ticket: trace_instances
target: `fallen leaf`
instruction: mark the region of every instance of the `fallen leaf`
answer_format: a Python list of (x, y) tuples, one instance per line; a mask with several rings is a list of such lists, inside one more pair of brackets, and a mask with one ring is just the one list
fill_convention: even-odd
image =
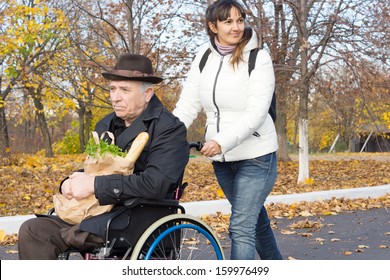
[(343, 254), (347, 256), (350, 255), (351, 255), (354, 253), (349, 251), (344, 251), (344, 253)]
[(6, 237), (4, 230), (0, 230), (0, 243), (2, 243), (5, 239), (5, 235)]
[(314, 183), (314, 178), (310, 177), (308, 178), (307, 178), (304, 180), (304, 184), (307, 185), (313, 185)]
[(335, 238), (334, 238), (330, 240), (332, 241), (330, 242), (337, 242), (341, 241), (341, 239)]
[(16, 250), (6, 250), (5, 252), (8, 254), (16, 254), (19, 252)]
[(307, 211), (303, 211), (299, 213), (300, 216), (305, 217), (309, 217), (313, 216), (313, 214)]
[(296, 234), (296, 231), (282, 230), (281, 229), (281, 234), (287, 235), (291, 235)]

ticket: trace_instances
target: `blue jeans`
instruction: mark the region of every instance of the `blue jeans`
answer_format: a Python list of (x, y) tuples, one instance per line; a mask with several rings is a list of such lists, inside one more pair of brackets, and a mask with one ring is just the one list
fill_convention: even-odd
[(232, 242), (231, 253), (231, 259), (238, 260), (255, 259), (256, 250), (262, 260), (268, 260), (283, 259), (277, 245), (264, 204), (267, 197), (272, 190), (277, 176), (277, 171), (276, 152), (252, 159), (232, 162), (213, 162), (214, 171), (216, 175), (218, 182), (224, 192), (232, 207), (232, 212), (230, 220), (229, 233)]

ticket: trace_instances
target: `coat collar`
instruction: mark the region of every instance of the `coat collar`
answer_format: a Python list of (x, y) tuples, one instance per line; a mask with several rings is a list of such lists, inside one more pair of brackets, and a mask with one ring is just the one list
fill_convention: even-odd
[(129, 143), (133, 141), (138, 135), (140, 133), (148, 130), (148, 122), (159, 117), (163, 109), (163, 105), (157, 96), (153, 95), (152, 99), (142, 114), (127, 128), (120, 134), (116, 140), (116, 145), (121, 148), (125, 149)]

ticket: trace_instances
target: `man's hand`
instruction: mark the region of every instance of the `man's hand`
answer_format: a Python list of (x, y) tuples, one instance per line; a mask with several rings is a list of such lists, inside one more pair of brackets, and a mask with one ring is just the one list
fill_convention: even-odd
[(67, 179), (62, 183), (61, 188), (61, 193), (69, 200), (73, 198), (73, 196), (71, 192), (70, 185), (70, 180), (69, 178)]
[(74, 198), (77, 200), (79, 200), (87, 197), (94, 193), (94, 178), (96, 177), (87, 174), (83, 172), (76, 172), (71, 175), (68, 177), (70, 178), (63, 182), (62, 189), (62, 193), (65, 197), (69, 199)]

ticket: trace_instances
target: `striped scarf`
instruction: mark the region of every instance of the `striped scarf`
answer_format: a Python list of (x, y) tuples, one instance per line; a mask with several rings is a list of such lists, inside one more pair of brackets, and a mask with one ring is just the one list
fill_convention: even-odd
[(231, 54), (236, 46), (237, 45), (225, 46), (221, 45), (218, 41), (217, 36), (215, 38), (215, 44), (219, 53), (224, 56), (228, 54)]

